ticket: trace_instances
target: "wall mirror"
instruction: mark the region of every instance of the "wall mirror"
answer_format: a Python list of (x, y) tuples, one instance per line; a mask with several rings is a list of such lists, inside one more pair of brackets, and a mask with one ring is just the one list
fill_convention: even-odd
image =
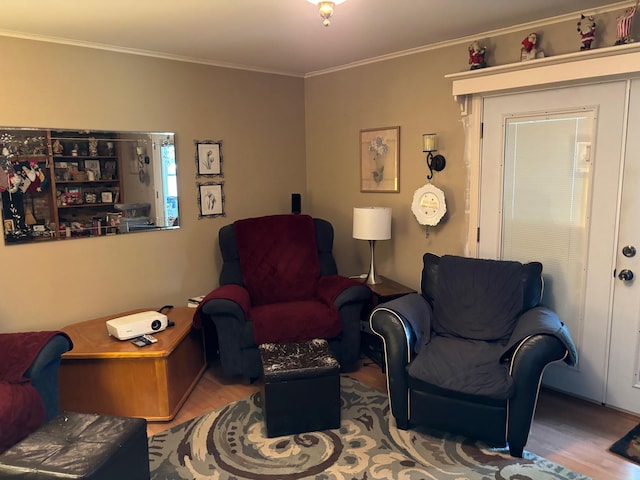
[(2, 203), (3, 228), (5, 245), (122, 234), (179, 227), (175, 133), (55, 129), (12, 127), (0, 127), (0, 188)]

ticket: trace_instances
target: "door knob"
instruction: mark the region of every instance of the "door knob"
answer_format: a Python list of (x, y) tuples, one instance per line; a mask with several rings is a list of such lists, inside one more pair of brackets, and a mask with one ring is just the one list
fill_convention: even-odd
[(624, 269), (619, 272), (618, 277), (620, 280), (627, 281), (631, 281), (634, 277), (634, 275), (632, 271), (627, 269)]
[(636, 252), (636, 248), (635, 247), (631, 245), (626, 245), (628, 246), (623, 247), (622, 252), (624, 256), (629, 258), (635, 256)]

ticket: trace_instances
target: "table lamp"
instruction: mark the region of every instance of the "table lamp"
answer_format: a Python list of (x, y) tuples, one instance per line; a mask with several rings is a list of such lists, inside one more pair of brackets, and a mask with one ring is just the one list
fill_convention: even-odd
[(375, 240), (387, 240), (391, 238), (391, 208), (387, 207), (355, 207), (353, 213), (353, 239), (369, 240), (370, 250), (370, 265), (369, 272), (366, 279), (366, 283), (371, 284), (378, 284), (383, 282), (376, 276), (374, 258)]

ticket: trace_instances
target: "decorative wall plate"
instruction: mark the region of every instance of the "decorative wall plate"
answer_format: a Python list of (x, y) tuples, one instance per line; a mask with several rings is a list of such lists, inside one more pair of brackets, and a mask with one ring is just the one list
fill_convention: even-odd
[(446, 212), (446, 204), (443, 191), (429, 183), (416, 190), (414, 193), (411, 209), (420, 225), (426, 225), (433, 226), (437, 225)]

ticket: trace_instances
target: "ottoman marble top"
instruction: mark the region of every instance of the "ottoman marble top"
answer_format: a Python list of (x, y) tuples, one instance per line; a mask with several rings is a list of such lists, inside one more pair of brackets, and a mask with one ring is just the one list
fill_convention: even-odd
[(340, 365), (333, 355), (325, 339), (314, 339), (309, 341), (283, 344), (261, 344), (259, 348), (262, 360), (264, 378), (265, 382), (277, 380), (306, 378), (324, 375), (332, 372), (339, 371)]

